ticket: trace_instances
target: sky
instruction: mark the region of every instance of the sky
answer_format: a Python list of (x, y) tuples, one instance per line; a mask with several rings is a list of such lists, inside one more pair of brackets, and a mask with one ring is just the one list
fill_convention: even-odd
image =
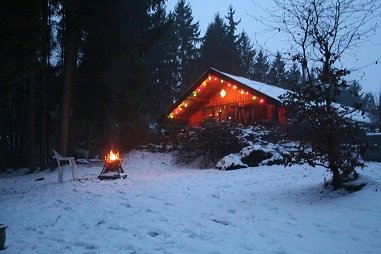
[[(236, 11), (235, 16), (237, 20), (241, 20), (238, 26), (237, 33), (244, 31), (248, 34), (253, 43), (255, 48), (261, 48), (266, 51), (269, 55), (274, 54), (278, 51), (286, 51), (289, 45), (289, 43), (285, 36), (280, 35), (278, 36), (264, 32), (266, 28), (260, 23), (253, 18), (267, 15), (257, 5), (267, 8), (271, 8), (273, 1), (265, 0), (188, 0), (191, 6), (193, 15), (195, 22), (199, 22), (201, 32), (201, 36), (203, 36), (209, 24), (213, 21), (214, 17), (217, 12), (223, 17), (226, 16), (230, 3)], [(381, 16), (376, 20), (379, 25), (375, 35), (370, 38), (370, 42), (356, 50), (355, 56), (348, 56), (343, 61), (346, 68), (355, 70), (350, 74), (350, 79), (354, 79), (359, 80), (364, 92), (370, 92), (374, 94), (378, 97), (381, 92), (381, 79), (380, 75), (381, 71)], [(167, 0), (167, 10), (173, 10), (178, 0)], [(378, 64), (375, 64), (377, 60)]]

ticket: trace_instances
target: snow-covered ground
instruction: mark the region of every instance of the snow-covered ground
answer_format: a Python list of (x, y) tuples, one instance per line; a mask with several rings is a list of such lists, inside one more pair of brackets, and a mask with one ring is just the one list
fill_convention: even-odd
[[(171, 156), (167, 154), (140, 152), (133, 152), (124, 156), (123, 167), (129, 175), (126, 179), (100, 181), (97, 177), (103, 164), (78, 164), (80, 181), (72, 182), (70, 168), (65, 168), (63, 184), (57, 183), (57, 172), (43, 172), (25, 176), (0, 175), (0, 223), (8, 224), (6, 247), (2, 254), (21, 253), (212, 253), (381, 253), (381, 163), (370, 163), (362, 173), (369, 184), (361, 191), (349, 194), (342, 191), (331, 192), (323, 187), (324, 178), (331, 176), (320, 168), (314, 169), (307, 166), (298, 166), (287, 168), (279, 166), (248, 168), (233, 171), (203, 170), (180, 167), (173, 164)], [(43, 177), (43, 181), (34, 181)]]

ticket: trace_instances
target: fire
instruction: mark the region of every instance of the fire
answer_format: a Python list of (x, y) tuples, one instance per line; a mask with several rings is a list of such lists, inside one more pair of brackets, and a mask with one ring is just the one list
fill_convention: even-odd
[(114, 153), (111, 149), (110, 153), (105, 156), (105, 160), (109, 162), (110, 162), (114, 161), (119, 160), (119, 152)]

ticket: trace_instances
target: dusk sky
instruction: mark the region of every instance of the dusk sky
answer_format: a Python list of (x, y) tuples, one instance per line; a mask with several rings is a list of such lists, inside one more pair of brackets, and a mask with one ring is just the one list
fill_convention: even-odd
[[(217, 11), (222, 17), (226, 16), (227, 11), (230, 3), (236, 11), (235, 16), (237, 20), (241, 20), (237, 32), (245, 31), (251, 39), (255, 48), (261, 48), (267, 51), (268, 54), (275, 54), (277, 50), (285, 52), (290, 44), (285, 35), (279, 35), (273, 36), (273, 34), (265, 33), (265, 27), (253, 18), (266, 15), (257, 5), (267, 8), (271, 8), (273, 1), (265, 0), (189, 0), (186, 2), (190, 3), (195, 22), (199, 21), (201, 33), (202, 37), (207, 29), (208, 24), (212, 22)], [(351, 74), (349, 78), (359, 80), (365, 92), (371, 92), (378, 95), (381, 93), (381, 80), (380, 76), (381, 70), (381, 29), (379, 26), (376, 34), (371, 38), (371, 42), (359, 49), (355, 57), (346, 57), (344, 64), (346, 68), (353, 69), (358, 69)], [(168, 0), (167, 3), (168, 10), (173, 10), (178, 0)], [(378, 25), (381, 25), (381, 17), (379, 17)], [(377, 60), (378, 64), (375, 64)]]

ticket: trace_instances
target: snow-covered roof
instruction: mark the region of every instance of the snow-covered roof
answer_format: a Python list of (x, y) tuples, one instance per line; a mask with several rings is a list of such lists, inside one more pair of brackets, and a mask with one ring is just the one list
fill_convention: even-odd
[(217, 70), (213, 68), (210, 68), (215, 71), (220, 73), (240, 83), (258, 91), (280, 102), (282, 102), (279, 97), (284, 94), (285, 94), (290, 90), (288, 90), (271, 85), (264, 83), (256, 81), (251, 80), (244, 77), (237, 76), (222, 72)]

